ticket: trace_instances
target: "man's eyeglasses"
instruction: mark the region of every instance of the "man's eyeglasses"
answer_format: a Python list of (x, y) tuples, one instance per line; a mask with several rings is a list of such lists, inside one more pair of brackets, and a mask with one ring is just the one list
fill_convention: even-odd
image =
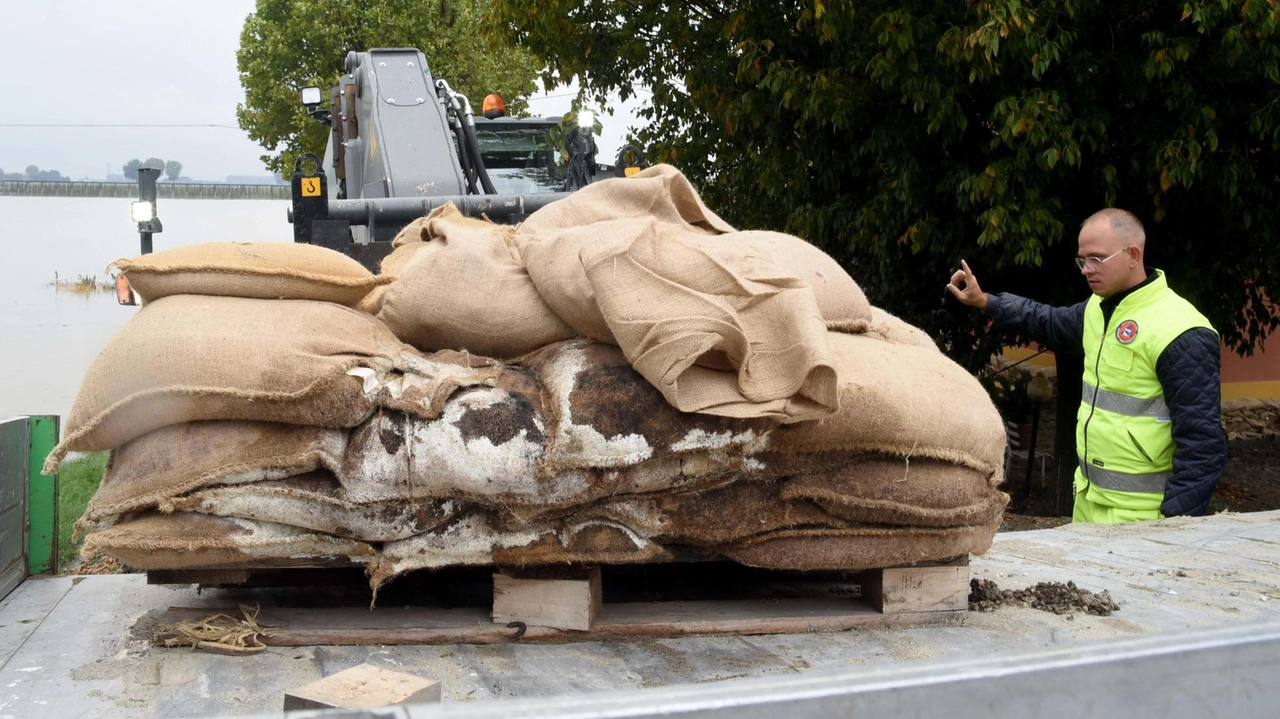
[(1129, 246), (1126, 247), (1115, 253), (1107, 257), (1103, 258), (1097, 256), (1081, 257), (1076, 257), (1074, 261), (1078, 269), (1083, 270), (1087, 267), (1096, 270), (1111, 259), (1127, 251)]

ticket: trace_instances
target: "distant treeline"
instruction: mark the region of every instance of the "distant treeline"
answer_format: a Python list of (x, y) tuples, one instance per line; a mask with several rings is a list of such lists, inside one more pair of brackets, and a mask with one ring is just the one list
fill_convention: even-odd
[(41, 170), (37, 165), (30, 165), (25, 168), (25, 172), (21, 173), (7, 173), (0, 167), (0, 181), (18, 181), (23, 180), (46, 181), (71, 181), (70, 177), (63, 176), (58, 170)]

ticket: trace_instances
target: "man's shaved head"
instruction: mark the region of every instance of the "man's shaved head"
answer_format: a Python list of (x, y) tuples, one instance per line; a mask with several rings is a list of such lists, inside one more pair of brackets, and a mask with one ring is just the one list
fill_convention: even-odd
[(1081, 225), (1082, 229), (1096, 222), (1107, 222), (1113, 235), (1127, 245), (1132, 245), (1145, 250), (1145, 233), (1142, 223), (1135, 215), (1125, 210), (1117, 208), (1106, 208), (1095, 213), (1086, 219)]

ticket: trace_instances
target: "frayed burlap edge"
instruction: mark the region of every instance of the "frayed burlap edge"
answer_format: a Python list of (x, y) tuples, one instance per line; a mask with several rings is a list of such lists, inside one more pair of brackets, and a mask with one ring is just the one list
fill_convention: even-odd
[[(75, 525), (76, 533), (82, 533), (92, 528), (92, 523), (111, 520), (123, 514), (155, 507), (160, 508), (163, 503), (170, 502), (188, 492), (216, 484), (225, 477), (254, 472), (276, 470), (298, 470), (293, 474), (304, 474), (323, 467), (337, 476), (341, 473), (341, 457), (334, 458), (323, 450), (309, 450), (300, 454), (274, 456), (248, 463), (235, 463), (223, 465), (186, 480), (171, 489), (154, 492), (98, 508), (91, 499), (84, 513)], [(108, 474), (112, 471), (109, 463)]]
[[(127, 544), (113, 543), (112, 529), (89, 534), (81, 548), (80, 556), (89, 560), (100, 552), (126, 562), (121, 554), (156, 552), (196, 553), (202, 551), (235, 553), (242, 556), (245, 564), (263, 561), (263, 555), (270, 555), (273, 548), (299, 550), (288, 552), (289, 558), (343, 557), (353, 562), (364, 562), (370, 569), (378, 556), (377, 550), (369, 543), (305, 530), (292, 536), (253, 540), (248, 530), (231, 542), (225, 538), (203, 539), (185, 537), (139, 538)], [(197, 556), (191, 556), (190, 567), (205, 566)], [(115, 528), (125, 528), (128, 524), (117, 524)], [(148, 570), (146, 565), (133, 568)], [(331, 546), (334, 551), (326, 551), (326, 546)]]

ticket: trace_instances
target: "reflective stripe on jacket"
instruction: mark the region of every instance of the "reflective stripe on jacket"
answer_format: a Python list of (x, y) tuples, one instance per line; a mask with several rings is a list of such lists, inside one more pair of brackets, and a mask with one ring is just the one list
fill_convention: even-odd
[[(1163, 272), (1156, 270), (1157, 278), (1123, 298), (1107, 321), (1102, 310), (1100, 297), (1093, 296), (1085, 306), (1083, 342), (1085, 355), (1082, 401), (1078, 413), (1076, 445), (1079, 465), (1076, 475), (1077, 499), (1103, 507), (1140, 513), (1133, 518), (1158, 518), (1166, 484), (1172, 472), (1174, 447), (1169, 412), (1156, 371), (1156, 362), (1169, 343), (1193, 327), (1213, 329), (1207, 319), (1188, 302), (1168, 288)], [(1112, 517), (1114, 512), (1092, 512), (1097, 517), (1077, 519), (1096, 522), (1100, 516)]]

